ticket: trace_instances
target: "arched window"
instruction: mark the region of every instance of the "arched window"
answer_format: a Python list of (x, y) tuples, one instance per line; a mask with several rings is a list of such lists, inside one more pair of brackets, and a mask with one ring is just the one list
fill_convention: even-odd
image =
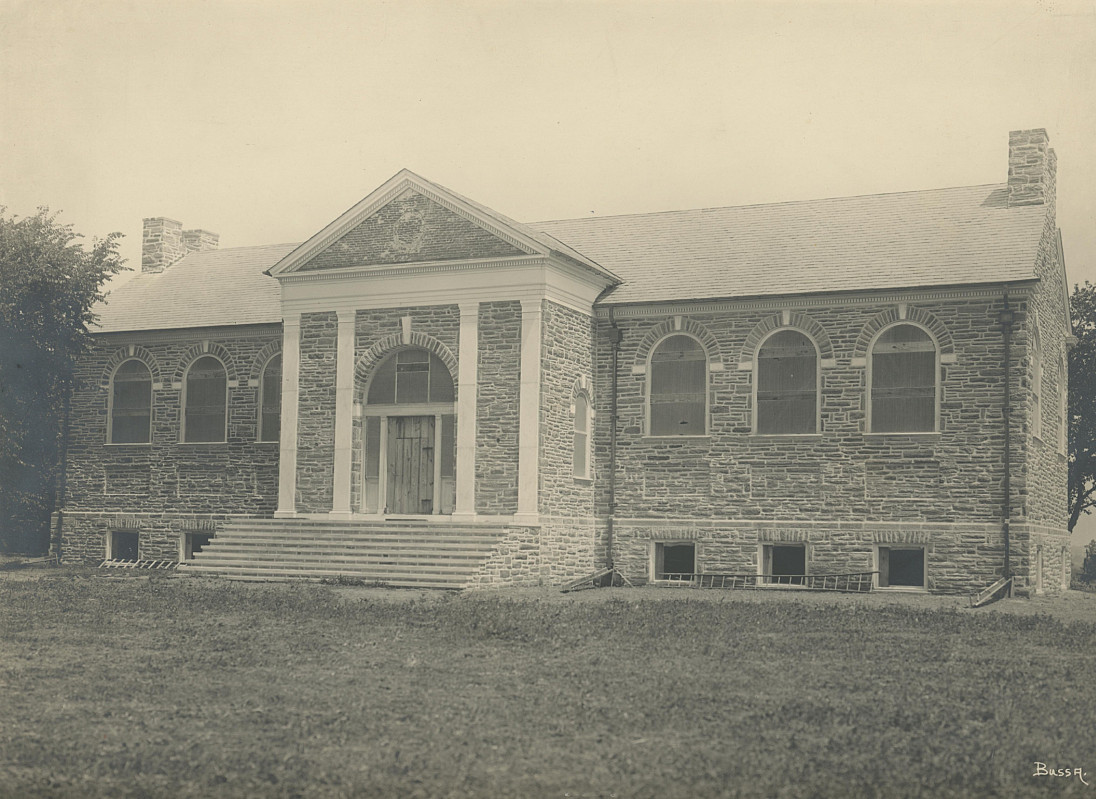
[(801, 332), (789, 329), (779, 331), (768, 337), (759, 349), (757, 357), (756, 410), (756, 432), (760, 434), (791, 434), (816, 433), (818, 429), (818, 352), (813, 342)]
[(908, 324), (898, 324), (886, 329), (876, 340), (871, 350), (870, 414), (872, 432), (933, 432), (936, 428), (937, 364), (935, 344), (926, 331), (919, 327)]
[(425, 349), (407, 348), (391, 354), (375, 368), (369, 384), (363, 409), (363, 511), (371, 513), (420, 514), (451, 514), (455, 507), (456, 441), (456, 411), (454, 385), (450, 371), (441, 359)]
[(188, 369), (184, 383), (182, 441), (187, 443), (202, 442), (226, 442), (227, 375), (223, 364), (214, 356), (203, 356), (192, 363)]
[(697, 340), (688, 335), (676, 334), (663, 339), (652, 352), (649, 369), (649, 434), (653, 436), (674, 436), (705, 435), (707, 431), (707, 363), (705, 351)]
[(1058, 442), (1059, 454), (1068, 455), (1069, 416), (1068, 411), (1068, 370), (1064, 354), (1060, 359), (1058, 371), (1059, 375), (1058, 380), (1059, 420)]
[(263, 442), (279, 442), (280, 432), (282, 359), (281, 354), (277, 354), (269, 360), (263, 370), (260, 385), (259, 415), (258, 424), (258, 441)]
[(424, 349), (405, 349), (397, 352), (379, 365), (370, 384), (367, 401), (368, 405), (387, 404), (430, 403), (453, 402), (454, 396), (453, 380), (446, 366), (438, 357)]
[(1041, 341), (1037, 321), (1033, 329), (1032, 344), (1032, 417), (1031, 425), (1033, 436), (1042, 438), (1043, 429), (1042, 418), (1042, 405), (1043, 361)]
[(151, 435), (152, 380), (150, 369), (139, 359), (129, 359), (122, 363), (112, 376), (110, 398), (110, 427), (109, 440), (111, 444), (149, 443)]
[(573, 474), (575, 478), (586, 479), (590, 478), (590, 446), (591, 410), (588, 395), (583, 391), (579, 391), (574, 398), (574, 430), (573, 453)]

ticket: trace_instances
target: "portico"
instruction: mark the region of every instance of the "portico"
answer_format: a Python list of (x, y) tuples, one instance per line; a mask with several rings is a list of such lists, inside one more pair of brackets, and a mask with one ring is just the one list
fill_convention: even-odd
[(537, 233), (404, 171), (281, 260), (268, 272), (280, 282), (283, 317), (283, 359), (278, 518), (301, 516), (332, 519), (414, 517), (437, 521), (506, 521), (529, 526), (539, 522), (544, 308), (548, 302), (593, 318), (593, 300), (616, 279), (592, 262)]

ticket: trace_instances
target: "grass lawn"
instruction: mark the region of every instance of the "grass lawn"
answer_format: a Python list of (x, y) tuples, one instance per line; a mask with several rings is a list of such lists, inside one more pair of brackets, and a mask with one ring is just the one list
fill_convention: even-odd
[[(548, 590), (462, 594), (386, 591), (307, 585), (253, 585), (161, 575), (106, 579), (97, 570), (31, 569), (0, 575), (0, 797), (455, 796), (468, 797), (859, 797), (1096, 796), (1096, 595), (1005, 603), (974, 611), (949, 598), (605, 588), (566, 596)], [(1037, 760), (1056, 768), (1084, 768), (1090, 788), (1074, 777), (1033, 777)]]

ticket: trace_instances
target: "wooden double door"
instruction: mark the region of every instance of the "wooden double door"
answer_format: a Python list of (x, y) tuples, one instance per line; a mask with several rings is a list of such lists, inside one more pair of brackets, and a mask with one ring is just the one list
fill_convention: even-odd
[(388, 513), (403, 514), (434, 514), (436, 472), (435, 468), (436, 416), (393, 416), (387, 418), (387, 457), (386, 504)]

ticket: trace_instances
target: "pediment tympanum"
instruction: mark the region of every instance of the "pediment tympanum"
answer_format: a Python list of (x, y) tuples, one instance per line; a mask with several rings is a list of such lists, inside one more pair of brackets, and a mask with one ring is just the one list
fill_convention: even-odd
[(410, 188), (367, 217), (298, 267), (299, 271), (313, 271), (372, 265), (515, 257), (527, 253), (421, 193)]

